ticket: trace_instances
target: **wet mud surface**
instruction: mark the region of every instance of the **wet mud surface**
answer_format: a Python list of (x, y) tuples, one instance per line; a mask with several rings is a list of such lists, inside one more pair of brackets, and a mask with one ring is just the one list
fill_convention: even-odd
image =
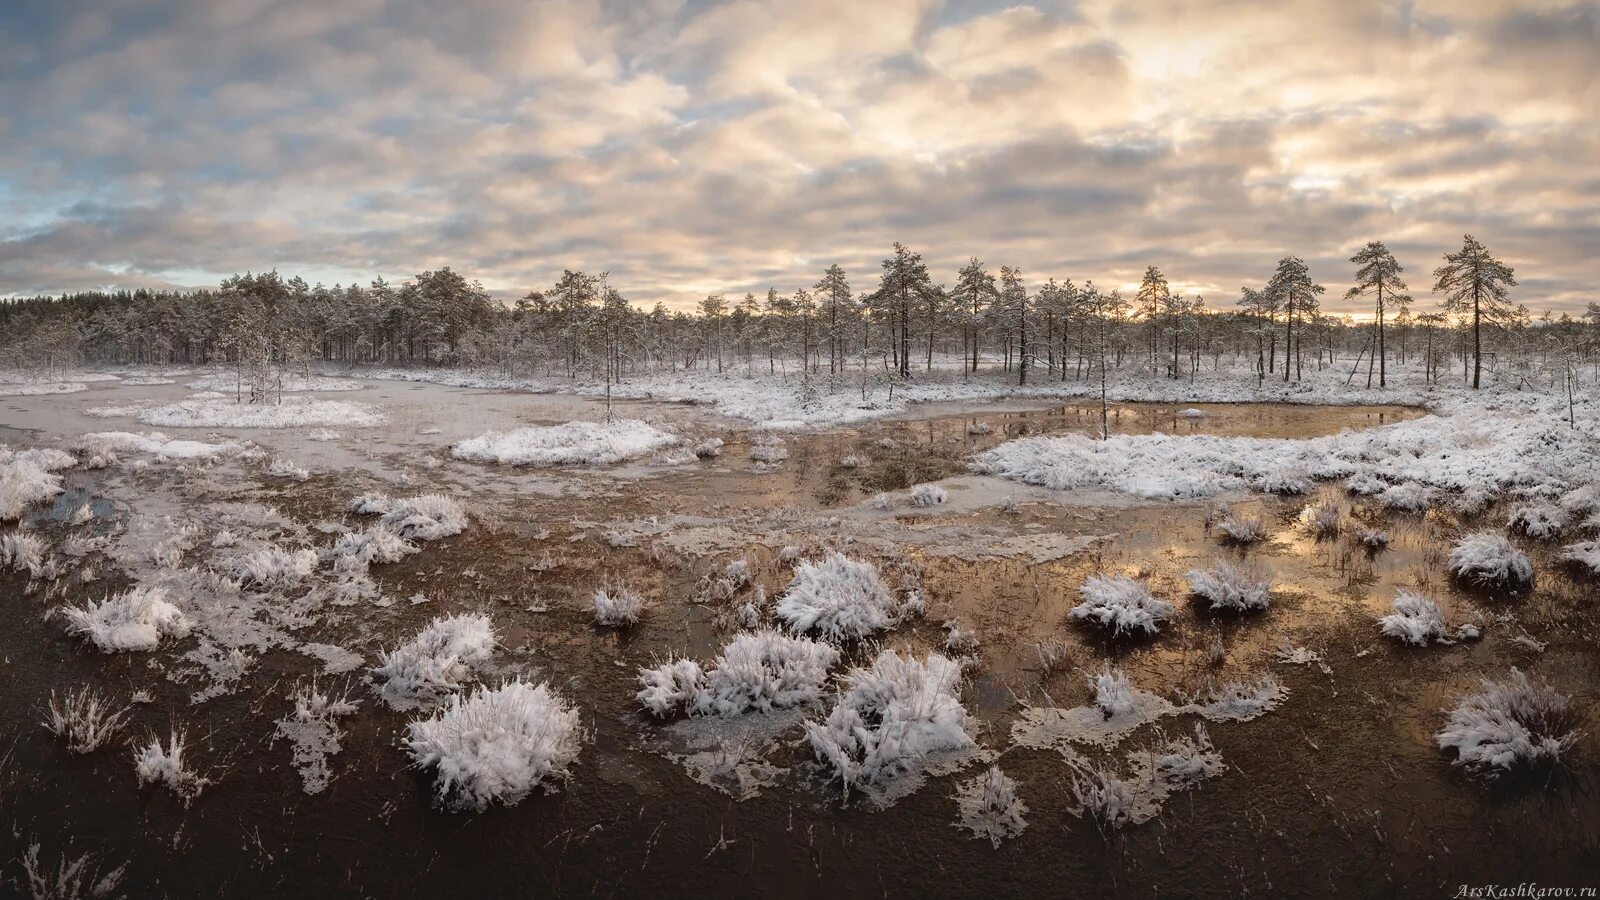
[[(569, 781), (511, 807), (464, 815), (434, 808), (429, 775), (411, 768), (398, 742), (410, 717), (381, 705), (359, 669), (318, 679), (360, 697), (325, 792), (308, 796), (272, 723), (290, 710), (290, 690), (321, 664), (295, 649), (266, 650), (232, 693), (191, 703), (199, 683), (180, 674), (185, 641), (148, 653), (99, 655), (67, 637), (48, 609), (122, 587), (110, 565), (99, 582), (39, 585), (0, 574), (9, 627), (0, 631), (0, 819), (14, 858), (38, 840), (44, 861), (91, 851), (104, 867), (125, 864), (128, 896), (1099, 896), (1452, 896), (1460, 883), (1592, 884), (1600, 871), (1600, 782), (1594, 738), (1585, 737), (1569, 768), (1486, 784), (1453, 767), (1431, 740), (1456, 697), (1515, 665), (1538, 672), (1593, 711), (1600, 679), (1598, 586), (1556, 563), (1553, 546), (1525, 540), (1540, 577), (1526, 597), (1462, 590), (1443, 573), (1450, 540), (1474, 524), (1502, 525), (1500, 509), (1466, 522), (1451, 513), (1393, 514), (1327, 485), (1310, 497), (1235, 496), (1208, 503), (1154, 503), (1061, 494), (965, 475), (970, 454), (1022, 435), (1098, 429), (1098, 408), (1067, 406), (1040, 410), (950, 414), (782, 438), (787, 459), (767, 466), (748, 458), (760, 435), (700, 426), (727, 439), (721, 458), (680, 466), (551, 471), (417, 462), (397, 446), (369, 451), (381, 468), (322, 471), (299, 483), (246, 471), (71, 472), (68, 495), (34, 517), (41, 536), (64, 541), (70, 512), (89, 501), (104, 534), (157, 514), (207, 527), (222, 502), (270, 505), (313, 534), (366, 521), (346, 511), (351, 496), (375, 488), (400, 496), (436, 489), (463, 495), (474, 520), (467, 531), (372, 572), (384, 602), (327, 608), (296, 637), (376, 657), (448, 610), (490, 613), (502, 643), (484, 681), (522, 675), (548, 681), (582, 709), (588, 738)], [(1030, 809), (1026, 833), (995, 848), (955, 827), (954, 785), (980, 768), (938, 778), (886, 809), (843, 794), (814, 763), (797, 724), (782, 729), (762, 759), (781, 771), (743, 801), (703, 782), (669, 753), (671, 728), (637, 709), (635, 671), (673, 655), (709, 660), (739, 628), (735, 608), (760, 590), (774, 599), (790, 578), (784, 547), (811, 557), (828, 546), (878, 563), (896, 584), (921, 584), (928, 612), (883, 637), (883, 645), (937, 650), (955, 618), (980, 641), (962, 698)], [(1290, 691), (1280, 708), (1255, 720), (1208, 726), (1227, 771), (1172, 799), (1154, 821), (1113, 830), (1073, 814), (1068, 774), (1057, 752), (1013, 747), (1009, 730), (1025, 704), (1071, 707), (1091, 701), (1085, 675), (1120, 665), (1138, 687), (1177, 700), (1221, 681), (1274, 673)], [(124, 744), (75, 757), (38, 724), (51, 690), (92, 683), (123, 700), (142, 689), (153, 699), (131, 710), (128, 738), (182, 724), (212, 785), (188, 809), (168, 791), (139, 788)], [(1112, 429), (1301, 437), (1417, 416), (1405, 408), (1204, 406), (1205, 418), (1182, 418), (1178, 405), (1119, 405)], [(1156, 638), (1113, 642), (1066, 621), (1084, 577), (1097, 572), (1140, 574), (1179, 611)], [(1379, 635), (1375, 623), (1400, 587), (1423, 590), (1455, 621), (1479, 621), (1484, 639), (1446, 647), (1408, 648)], [(1219, 559), (1242, 561), (1275, 579), (1270, 610), (1251, 616), (1215, 615), (1187, 597), (1185, 573)], [(643, 622), (628, 631), (595, 628), (587, 602), (595, 588), (623, 580), (651, 598)], [(1264, 517), (1270, 538), (1245, 548), (1225, 543), (1210, 524), (1221, 507)], [(870, 498), (943, 478), (952, 500), (934, 509), (874, 508)], [(1347, 510), (1340, 535), (1317, 540), (1296, 522), (1303, 506), (1325, 496)], [(730, 561), (747, 560), (755, 583), (725, 597), (707, 588)], [(1115, 756), (1193, 727), (1192, 716), (1143, 726)], [(1364, 523), (1389, 531), (1389, 548), (1371, 554), (1354, 537)], [(870, 661), (875, 646), (850, 646), (845, 664)], [(1309, 665), (1278, 658), (1295, 647), (1311, 652)], [(1041, 643), (1063, 656), (1045, 665)]]

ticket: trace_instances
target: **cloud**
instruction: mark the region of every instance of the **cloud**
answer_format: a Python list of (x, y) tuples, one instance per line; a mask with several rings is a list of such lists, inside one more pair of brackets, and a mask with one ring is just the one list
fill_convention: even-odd
[(446, 8), (416, 0), (317, 2), (153, 0), (138, 7), (19, 4), (0, 11), (0, 295), (110, 286), (205, 285), (245, 269), (277, 268), (328, 281), (391, 278), (450, 264), (508, 298), (551, 283), (565, 267), (608, 271), (630, 300), (686, 307), (709, 291), (795, 290), (838, 261), (866, 288), (890, 242), (909, 242), (946, 282), (969, 255), (1021, 267), (1027, 276), (1130, 285), (1151, 262), (1214, 306), (1230, 304), (1240, 285), (1262, 283), (1283, 254), (1303, 255), (1339, 310), (1351, 251), (1372, 238), (1389, 240), (1422, 296), (1431, 267), (1470, 230), (1516, 266), (1530, 307), (1576, 310), (1593, 297), (1589, 272), (1599, 236), (1600, 5), (1562, 2), (1270, 3), (1084, 0), (1077, 4), (697, 2), (471, 0)]

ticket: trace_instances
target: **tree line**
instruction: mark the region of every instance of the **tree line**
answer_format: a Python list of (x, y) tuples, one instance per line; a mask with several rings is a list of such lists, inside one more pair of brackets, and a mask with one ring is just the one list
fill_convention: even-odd
[(1349, 366), (1347, 381), (1386, 387), (1390, 365), (1422, 360), (1427, 379), (1439, 380), (1458, 361), (1462, 378), (1478, 388), (1486, 376), (1527, 381), (1561, 371), (1575, 385), (1580, 365), (1600, 364), (1600, 304), (1578, 317), (1533, 317), (1510, 297), (1516, 274), (1469, 234), (1433, 273), (1434, 309), (1416, 310), (1399, 263), (1381, 241), (1370, 242), (1353, 256), (1347, 298), (1371, 303), (1371, 322), (1326, 313), (1320, 304), (1325, 291), (1299, 257), (1286, 256), (1260, 285), (1243, 287), (1230, 308), (1210, 308), (1202, 297), (1176, 292), (1158, 266), (1149, 266), (1132, 296), (1067, 279), (1032, 283), (1014, 266), (992, 268), (973, 256), (948, 285), (936, 282), (920, 255), (899, 242), (882, 261), (875, 286), (858, 291), (840, 265), (828, 266), (815, 283), (787, 293), (710, 294), (692, 311), (636, 307), (602, 274), (566, 270), (556, 283), (505, 305), (449, 267), (419, 274), (401, 284), (314, 285), (273, 272), (234, 275), (215, 290), (90, 292), (0, 302), (0, 361), (14, 366), (55, 367), (88, 364), (234, 365), (269, 382), (268, 372), (318, 361), (352, 364), (486, 367), (512, 375), (621, 379), (642, 371), (750, 369), (819, 380), (836, 388), (852, 378), (901, 381), (953, 367), (966, 377), (993, 371), (1018, 382), (1084, 379), (1131, 366), (1165, 378), (1188, 378), (1225, 357), (1249, 361), (1258, 379), (1300, 380), (1308, 367)]

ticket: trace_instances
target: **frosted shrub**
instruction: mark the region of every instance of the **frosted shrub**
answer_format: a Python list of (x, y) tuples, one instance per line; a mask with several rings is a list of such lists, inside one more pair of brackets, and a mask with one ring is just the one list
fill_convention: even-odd
[(958, 787), (955, 797), (960, 815), (958, 826), (971, 831), (974, 838), (988, 838), (997, 849), (1003, 840), (1020, 835), (1026, 828), (1027, 805), (1017, 796), (1015, 782), (996, 766), (991, 766), (985, 773), (964, 782)]
[(435, 701), (447, 692), (458, 690), (476, 669), (491, 658), (495, 644), (495, 633), (489, 617), (481, 614), (461, 614), (435, 618), (408, 643), (382, 654), (381, 665), (372, 671), (383, 682), (379, 693), (389, 705), (398, 709)]
[(394, 563), (418, 551), (417, 547), (380, 525), (373, 525), (362, 531), (345, 533), (339, 536), (327, 554), (336, 572), (359, 571), (363, 572), (370, 563)]
[(1515, 667), (1505, 681), (1482, 680), (1481, 691), (1465, 696), (1451, 712), (1447, 724), (1434, 738), (1441, 749), (1455, 749), (1457, 757), (1456, 763), (1490, 779), (1518, 767), (1555, 763), (1579, 738), (1569, 697), (1558, 692), (1544, 682), (1532, 682)]
[(125, 726), (126, 708), (114, 710), (107, 699), (93, 688), (85, 687), (67, 691), (62, 699), (52, 690), (43, 724), (46, 729), (66, 742), (71, 752), (80, 754), (89, 753), (103, 746)]
[(1409, 512), (1424, 512), (1433, 504), (1435, 496), (1433, 490), (1425, 485), (1415, 482), (1407, 482), (1386, 488), (1378, 497), (1380, 504), (1387, 509)]
[(930, 653), (924, 661), (889, 650), (880, 653), (870, 666), (855, 668), (843, 678), (848, 686), (824, 722), (807, 721), (807, 737), (818, 759), (831, 767), (846, 788), (879, 785), (903, 775), (919, 773), (938, 756), (970, 751), (976, 747), (969, 717), (959, 698), (961, 667), (943, 656)]
[(886, 511), (893, 508), (893, 500), (887, 493), (881, 492), (872, 497), (868, 502), (870, 508), (881, 511)]
[(299, 466), (287, 459), (279, 458), (273, 460), (266, 470), (268, 475), (286, 478), (297, 481), (305, 481), (309, 479), (310, 473), (307, 469)]
[(1452, 500), (1451, 507), (1458, 513), (1465, 516), (1475, 516), (1487, 509), (1495, 500), (1495, 492), (1487, 486), (1475, 484), (1469, 486), (1455, 494)]
[(46, 543), (35, 534), (25, 531), (15, 531), (0, 536), (0, 571), (10, 570), (26, 572), (32, 578), (42, 578), (50, 573), (50, 568), (46, 561)]
[(992, 434), (993, 428), (990, 424), (983, 422), (974, 422), (967, 425), (966, 430), (967, 434), (976, 436)]
[(290, 550), (273, 545), (233, 559), (230, 564), (231, 573), (240, 586), (263, 591), (292, 587), (310, 577), (316, 568), (318, 560), (316, 551), (309, 549)]
[(81, 636), (90, 641), (103, 653), (155, 650), (163, 637), (181, 639), (191, 633), (191, 622), (169, 599), (164, 589), (139, 586), (116, 596), (80, 607), (73, 606), (63, 607), (61, 613), (67, 621), (67, 633)]
[(917, 508), (926, 508), (943, 504), (948, 501), (948, 494), (944, 489), (932, 484), (922, 484), (915, 487), (910, 493), (908, 501), (911, 506)]
[(980, 641), (975, 632), (969, 629), (958, 619), (951, 619), (944, 622), (942, 626), (946, 633), (943, 648), (947, 651), (958, 654), (967, 655), (975, 653), (980, 645)]
[(1296, 469), (1283, 468), (1265, 473), (1256, 481), (1255, 487), (1262, 492), (1283, 495), (1299, 495), (1308, 492), (1312, 486), (1310, 478), (1303, 472)]
[(1592, 574), (1600, 575), (1600, 541), (1585, 541), (1566, 545), (1562, 551), (1562, 559), (1587, 569)]
[(802, 562), (795, 567), (795, 574), (776, 607), (776, 615), (797, 635), (815, 631), (831, 641), (855, 640), (892, 626), (896, 621), (894, 597), (873, 564), (852, 560), (835, 551), (828, 551), (820, 563)]
[(165, 747), (158, 736), (153, 736), (142, 746), (136, 748), (133, 755), (136, 772), (140, 785), (153, 784), (165, 785), (180, 797), (186, 807), (198, 797), (209, 781), (187, 767), (184, 760), (186, 736), (181, 730), (172, 729)]
[(453, 695), (447, 707), (431, 718), (411, 722), (405, 743), (415, 766), (434, 769), (436, 801), (447, 809), (482, 811), (495, 801), (510, 806), (522, 801), (535, 787), (552, 779), (565, 779), (578, 754), (582, 737), (578, 710), (542, 683), (534, 685), (516, 679), (496, 688), (476, 687), (469, 696)]
[(1393, 612), (1378, 619), (1381, 633), (1415, 646), (1425, 646), (1431, 642), (1451, 644), (1461, 639), (1475, 639), (1481, 635), (1476, 625), (1464, 624), (1455, 629), (1448, 628), (1441, 609), (1435, 602), (1411, 591), (1401, 589), (1392, 604)]
[(868, 465), (870, 461), (867, 457), (860, 454), (851, 453), (847, 455), (840, 460), (840, 466), (849, 469), (855, 469), (862, 468)]
[(1084, 601), (1068, 612), (1072, 620), (1093, 622), (1110, 629), (1115, 637), (1130, 632), (1156, 633), (1173, 614), (1173, 605), (1155, 597), (1145, 585), (1125, 575), (1111, 576), (1096, 575), (1087, 579), (1079, 591)]
[(787, 459), (789, 455), (788, 450), (776, 442), (761, 442), (752, 446), (749, 451), (749, 458), (757, 463), (766, 464), (775, 464)]
[(622, 585), (609, 589), (596, 590), (592, 598), (594, 609), (594, 620), (596, 625), (608, 627), (622, 627), (636, 624), (642, 615), (645, 605), (645, 599), (629, 586)]
[(1550, 504), (1531, 504), (1518, 507), (1512, 512), (1508, 521), (1508, 528), (1512, 531), (1537, 539), (1544, 539), (1559, 536), (1568, 524), (1568, 514), (1562, 507)]
[(458, 501), (450, 497), (435, 493), (391, 502), (379, 523), (401, 538), (425, 541), (433, 541), (461, 533), (467, 526), (466, 514)]
[(1389, 483), (1372, 472), (1358, 472), (1345, 481), (1345, 487), (1348, 493), (1363, 496), (1371, 496), (1380, 494), (1389, 488)]
[(53, 873), (39, 862), (41, 844), (33, 842), (20, 860), (32, 900), (102, 900), (113, 897), (125, 874), (126, 864), (101, 874), (92, 854), (84, 853), (74, 858), (62, 854)]
[(1342, 510), (1338, 504), (1330, 500), (1325, 500), (1308, 506), (1300, 513), (1300, 521), (1315, 535), (1322, 538), (1331, 537), (1337, 534), (1341, 526)]
[(1136, 697), (1130, 681), (1121, 669), (1107, 668), (1100, 674), (1087, 676), (1088, 684), (1095, 691), (1094, 705), (1101, 710), (1106, 719), (1113, 719), (1133, 713), (1137, 705)]
[(1448, 564), (1450, 572), (1460, 580), (1483, 586), (1492, 586), (1514, 589), (1531, 586), (1534, 578), (1533, 568), (1527, 556), (1502, 535), (1484, 532), (1468, 535), (1457, 542), (1450, 554)]
[(1239, 518), (1229, 515), (1223, 518), (1217, 523), (1217, 527), (1227, 540), (1245, 544), (1258, 542), (1264, 539), (1267, 534), (1266, 524), (1261, 517)]
[(1361, 544), (1369, 550), (1380, 550), (1388, 546), (1390, 539), (1388, 533), (1382, 529), (1368, 528), (1360, 531), (1358, 538)]
[[(9, 451), (0, 451), (0, 521), (19, 519), (29, 507), (55, 497), (63, 492), (62, 477), (52, 472), (35, 457), (26, 456), (20, 453), (8, 456)], [(67, 455), (68, 465), (76, 461)], [(50, 467), (61, 468), (66, 466), (55, 465)]]
[(393, 501), (385, 495), (373, 493), (359, 495), (352, 500), (349, 507), (351, 512), (361, 515), (382, 515), (388, 512)]
[(711, 459), (721, 456), (724, 441), (719, 438), (711, 438), (694, 445), (693, 450), (694, 455), (701, 459)]
[(838, 651), (825, 643), (781, 634), (774, 630), (736, 635), (724, 648), (705, 677), (703, 688), (696, 694), (691, 711), (700, 714), (731, 716), (753, 711), (763, 712), (806, 704), (819, 699), (829, 670), (839, 659)]
[(1219, 560), (1209, 569), (1203, 570), (1197, 569), (1187, 572), (1192, 594), (1210, 600), (1210, 609), (1214, 611), (1225, 609), (1243, 612), (1263, 610), (1268, 606), (1272, 580), (1251, 573), (1226, 561)]
[(690, 659), (676, 659), (665, 662), (653, 667), (639, 669), (638, 679), (642, 686), (635, 696), (643, 707), (658, 717), (665, 718), (681, 710), (690, 708), (703, 685), (705, 674), (700, 664)]

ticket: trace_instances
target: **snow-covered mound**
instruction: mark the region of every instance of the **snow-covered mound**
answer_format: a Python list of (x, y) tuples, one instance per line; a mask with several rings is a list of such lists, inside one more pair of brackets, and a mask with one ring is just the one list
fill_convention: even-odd
[(1226, 561), (1219, 560), (1210, 569), (1189, 571), (1188, 577), (1192, 594), (1210, 600), (1210, 610), (1228, 609), (1238, 611), (1254, 611), (1268, 608), (1271, 580), (1251, 573)]
[(1460, 491), (1470, 487), (1504, 488), (1515, 485), (1550, 485), (1563, 488), (1594, 480), (1600, 461), (1592, 435), (1570, 429), (1548, 416), (1506, 414), (1491, 416), (1430, 416), (1386, 426), (1309, 439), (1289, 439), (1152, 434), (1114, 436), (1104, 441), (1074, 434), (1026, 438), (1009, 442), (975, 457), (974, 471), (1057, 489), (1102, 488), (1150, 499), (1207, 497), (1246, 487), (1285, 493), (1301, 478), (1324, 480), (1362, 474), (1370, 480), (1418, 484), (1411, 494), (1431, 488)]
[(604, 423), (571, 422), (560, 425), (526, 427), (504, 432), (490, 432), (455, 444), (450, 453), (456, 458), (475, 462), (496, 463), (520, 466), (605, 465), (643, 456), (677, 442), (676, 436), (639, 420), (618, 420)]
[(1110, 629), (1115, 637), (1127, 632), (1156, 633), (1173, 614), (1173, 605), (1155, 597), (1144, 584), (1126, 575), (1108, 576), (1095, 575), (1088, 578), (1079, 589), (1084, 601), (1068, 612), (1069, 617), (1078, 621), (1090, 621)]
[(165, 427), (286, 428), (314, 426), (371, 427), (383, 424), (385, 418), (371, 405), (348, 401), (335, 401), (286, 396), (281, 403), (241, 403), (229, 398), (203, 397), (141, 410), (138, 419), (146, 424)]
[(835, 551), (828, 551), (820, 563), (802, 562), (795, 567), (795, 575), (777, 604), (776, 614), (796, 635), (814, 631), (833, 641), (859, 639), (895, 624), (897, 611), (894, 596), (872, 563), (852, 560)]
[(929, 654), (924, 661), (888, 649), (878, 655), (871, 665), (854, 669), (844, 677), (847, 687), (825, 721), (805, 723), (808, 739), (817, 758), (831, 767), (846, 789), (880, 786), (904, 776), (917, 777), (930, 765), (976, 748), (971, 720), (958, 695), (962, 679), (959, 665), (938, 654)]
[(165, 591), (158, 587), (136, 586), (128, 591), (97, 603), (92, 602), (82, 607), (68, 606), (61, 609), (69, 633), (82, 636), (104, 653), (155, 650), (163, 637), (182, 638), (190, 634), (192, 623), (169, 599)]
[(489, 617), (481, 614), (459, 614), (435, 618), (411, 641), (382, 655), (380, 664), (372, 673), (382, 681), (379, 694), (392, 708), (403, 709), (435, 701), (447, 692), (459, 690), (476, 669), (491, 658), (497, 639)]
[(1483, 532), (1468, 535), (1457, 542), (1450, 554), (1448, 564), (1450, 572), (1458, 579), (1480, 585), (1507, 588), (1519, 588), (1532, 585), (1534, 573), (1529, 557), (1502, 535)]
[(1451, 644), (1460, 639), (1475, 639), (1481, 635), (1476, 625), (1464, 624), (1455, 629), (1448, 628), (1441, 609), (1435, 602), (1412, 591), (1400, 590), (1392, 604), (1393, 612), (1379, 619), (1379, 628), (1382, 633), (1414, 646), (1425, 646), (1431, 642)]
[(515, 806), (536, 787), (552, 779), (565, 779), (579, 752), (582, 736), (578, 710), (542, 683), (531, 685), (518, 679), (494, 688), (478, 686), (468, 696), (452, 695), (449, 705), (432, 718), (411, 722), (405, 744), (416, 766), (435, 769), (435, 797), (444, 808), (482, 811), (494, 802)]
[(0, 521), (20, 518), (29, 507), (55, 497), (63, 492), (62, 477), (55, 472), (76, 465), (76, 457), (58, 450), (38, 448), (20, 451), (13, 451), (0, 444)]
[(1555, 763), (1579, 738), (1569, 698), (1543, 682), (1534, 683), (1515, 667), (1505, 681), (1483, 680), (1481, 690), (1463, 698), (1451, 713), (1447, 724), (1435, 737), (1438, 747), (1457, 751), (1456, 763), (1490, 778), (1519, 767)]

